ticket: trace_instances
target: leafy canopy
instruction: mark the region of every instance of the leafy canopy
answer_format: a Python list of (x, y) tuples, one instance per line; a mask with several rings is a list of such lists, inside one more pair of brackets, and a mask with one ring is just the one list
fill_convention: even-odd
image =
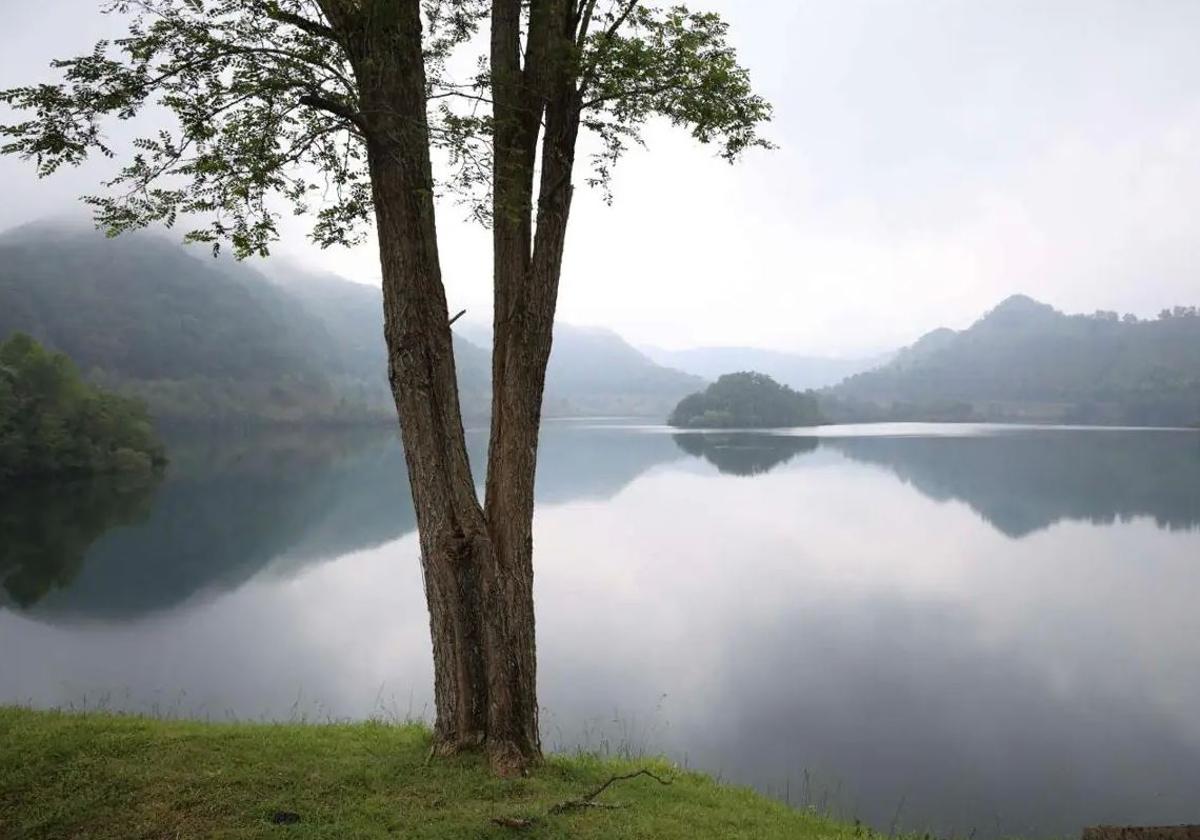
[[(0, 90), (0, 99), (29, 117), (0, 129), (0, 151), (32, 159), (43, 176), (95, 154), (116, 157), (105, 128), (147, 114), (153, 123), (171, 123), (137, 138), (129, 157), (103, 193), (84, 198), (110, 235), (160, 222), (169, 226), (186, 217), (191, 242), (231, 243), (236, 255), (266, 254), (277, 234), (281, 208), (316, 217), (311, 236), (322, 246), (360, 242), (373, 211), (365, 144), (372, 118), (362, 107), (356, 73), (341, 35), (326, 20), (319, 0), (112, 0), (104, 11), (129, 17), (129, 34), (115, 41), (98, 43), (90, 54), (54, 62), (62, 81)], [(687, 129), (699, 142), (715, 144), (730, 161), (749, 148), (770, 146), (757, 132), (770, 118), (771, 106), (755, 93), (727, 38), (727, 26), (717, 15), (629, 0), (568, 0), (579, 37), (571, 44), (570, 75), (583, 107), (581, 124), (599, 138), (588, 182), (607, 192), (614, 164), (641, 136), (645, 123), (658, 116)], [(423, 0), (428, 136), (439, 162), (435, 190), (462, 200), (472, 217), (487, 223), (491, 214), (492, 154), (491, 78), (481, 54), (481, 25), (491, 16), (489, 0)], [(524, 30), (539, 3), (524, 4)], [(366, 6), (398, 0), (345, 0)]]

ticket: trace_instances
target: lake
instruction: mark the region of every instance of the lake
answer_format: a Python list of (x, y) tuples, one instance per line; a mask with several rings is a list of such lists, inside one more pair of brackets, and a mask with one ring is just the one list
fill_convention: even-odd
[[(1200, 436), (1198, 432), (912, 425), (824, 428), (799, 434), (674, 434), (663, 428), (572, 420), (546, 424), (540, 456), (535, 556), (541, 719), (547, 748), (666, 754), (682, 764), (875, 826), (981, 837), (1075, 835), (1083, 824), (1200, 822)], [(432, 669), (413, 517), (399, 442), (388, 433), (309, 432), (178, 441), (167, 476), (156, 486), (109, 482), (31, 488), (0, 500), (0, 702), (234, 720), (402, 719), (429, 715)], [(472, 462), (481, 465), (487, 440), (471, 432)]]

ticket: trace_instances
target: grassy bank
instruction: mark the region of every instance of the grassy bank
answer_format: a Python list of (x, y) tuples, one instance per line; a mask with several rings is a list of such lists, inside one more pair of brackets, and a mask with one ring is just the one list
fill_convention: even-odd
[[(744, 789), (719, 785), (702, 775), (681, 772), (663, 762), (619, 762), (583, 757), (553, 757), (529, 778), (507, 782), (491, 777), (481, 762), (472, 758), (426, 763), (430, 735), (423, 727), (376, 724), (334, 725), (210, 724), (100, 715), (79, 715), (0, 708), (0, 838), (19, 838), (276, 838), (491, 838), (828, 838), (855, 837), (855, 828), (796, 811)], [(672, 782), (668, 787), (646, 776), (615, 783), (594, 801), (615, 807), (586, 807), (551, 813), (555, 805), (587, 795), (615, 775), (645, 768)], [(497, 826), (495, 820), (533, 820), (527, 828)], [(276, 824), (287, 814), (298, 815), (298, 823)]]

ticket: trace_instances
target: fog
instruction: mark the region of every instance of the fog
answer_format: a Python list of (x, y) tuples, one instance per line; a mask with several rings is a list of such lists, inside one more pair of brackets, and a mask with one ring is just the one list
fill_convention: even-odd
[[(1117, 310), (1146, 315), (1173, 303), (1196, 303), (1200, 218), (1200, 54), (1195, 49), (1200, 5), (1189, 2), (824, 2), (701, 0), (729, 17), (733, 38), (759, 89), (777, 108), (768, 134), (779, 149), (754, 153), (732, 168), (669, 126), (651, 126), (646, 150), (633, 151), (617, 170), (614, 206), (584, 188), (577, 195), (561, 294), (562, 320), (611, 327), (633, 342), (673, 347), (739, 344), (832, 355), (860, 355), (895, 348), (938, 326), (963, 327), (1008, 294), (1021, 291), (1068, 311)], [(95, 0), (53, 0), (42, 4), (11, 3), (0, 39), (0, 88), (48, 78), (48, 60), (86, 50), (96, 38), (120, 34), (120, 21), (102, 16)], [(0, 158), (0, 229), (50, 214), (79, 212), (75, 197), (93, 189), (113, 164), (103, 160), (39, 183), (28, 162)], [(490, 297), (488, 233), (464, 221), (462, 209), (448, 203), (439, 213), (450, 306), (486, 318)], [(287, 218), (276, 254), (369, 283), (379, 283), (374, 245), (322, 252), (307, 242), (305, 221)]]

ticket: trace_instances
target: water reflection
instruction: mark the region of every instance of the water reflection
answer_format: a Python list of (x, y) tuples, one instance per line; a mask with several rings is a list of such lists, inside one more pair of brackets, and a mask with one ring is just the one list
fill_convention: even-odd
[(722, 473), (740, 476), (753, 476), (763, 474), (790, 461), (799, 454), (815, 451), (819, 442), (813, 438), (762, 433), (678, 433), (673, 435), (674, 441), (679, 448), (690, 455), (703, 458), (715, 466)]
[(964, 437), (847, 437), (824, 442), (855, 460), (887, 468), (926, 496), (938, 500), (958, 499), (967, 503), (993, 526), (1011, 537), (1022, 537), (1063, 520), (1081, 520), (1103, 525), (1137, 516), (1151, 516), (1159, 526), (1174, 529), (1200, 526), (1200, 433), (1167, 431), (1078, 430), (1025, 430), (1010, 433), (1002, 430), (983, 435)]
[[(301, 572), (307, 565), (395, 541), (416, 529), (403, 452), (394, 433), (372, 430), (248, 434), (234, 437), (186, 437), (172, 442), (170, 470), (151, 502), (150, 490), (116, 492), (108, 485), (21, 493), (0, 505), (0, 524), (9, 534), (0, 569), (20, 595), (15, 602), (46, 619), (129, 619), (235, 589), (263, 571), (283, 578)], [(617, 428), (584, 429), (567, 423), (551, 423), (544, 432), (537, 495), (543, 503), (608, 498), (654, 464), (674, 459), (675, 451), (662, 436), (632, 436)], [(486, 435), (474, 431), (468, 436), (471, 460), (480, 475), (486, 462)], [(38, 579), (57, 580), (58, 588), (24, 582), (34, 571), (18, 574), (5, 569), (30, 566), (36, 559)], [(138, 528), (117, 527), (131, 522), (134, 509), (140, 518)]]
[[(1083, 823), (1194, 822), (1196, 778), (1200, 778), (1200, 613), (1193, 604), (1200, 581), (1200, 436), (1169, 433), (948, 430), (948, 435), (798, 438), (732, 434), (675, 437), (665, 431), (558, 423), (543, 432), (536, 521), (539, 676), (547, 743), (651, 749), (804, 804), (826, 805), (875, 825), (988, 837), (1075, 834)], [(22, 546), (44, 540), (78, 546), (20, 601), (0, 611), (0, 701), (67, 706), (103, 694), (117, 708), (216, 717), (316, 718), (421, 713), (431, 700), (428, 628), (402, 456), (394, 435), (311, 435), (290, 439), (190, 442), (153, 498), (100, 537), (77, 502), (30, 527)], [(481, 473), (486, 437), (470, 434), (471, 461)], [(4, 500), (5, 522), (37, 522)]]
[(147, 517), (157, 482), (157, 476), (103, 478), (59, 484), (32, 484), (13, 489), (0, 506), (0, 580), (3, 592), (0, 605), (6, 597), (20, 607), (27, 607), (40, 600), (53, 590), (67, 588), (76, 578), (93, 543), (110, 529), (142, 522)]
[[(386, 542), (415, 527), (400, 448), (387, 436), (331, 434), (311, 436), (277, 435), (186, 441), (172, 447), (170, 470), (137, 528), (116, 528), (120, 519), (89, 520), (88, 500), (67, 492), (41, 500), (49, 514), (57, 522), (90, 521), (92, 543), (83, 562), (75, 561), (72, 586), (47, 591), (23, 604), (47, 619), (96, 618), (124, 620), (173, 607), (200, 596), (212, 596), (237, 588), (270, 565), (281, 572), (294, 571), (313, 561)], [(110, 516), (120, 509), (105, 508)]]
[(799, 454), (826, 447), (861, 463), (882, 467), (932, 500), (965, 502), (992, 526), (1008, 536), (1021, 538), (1065, 519), (1104, 524), (1139, 516), (1150, 516), (1161, 528), (1188, 529), (1200, 527), (1200, 435), (1190, 431), (1114, 430), (1005, 429), (992, 427), (975, 434), (875, 435), (832, 436), (819, 438), (760, 432), (690, 433), (672, 435), (680, 450), (710, 463), (722, 473), (741, 476), (761, 475), (791, 462)]

